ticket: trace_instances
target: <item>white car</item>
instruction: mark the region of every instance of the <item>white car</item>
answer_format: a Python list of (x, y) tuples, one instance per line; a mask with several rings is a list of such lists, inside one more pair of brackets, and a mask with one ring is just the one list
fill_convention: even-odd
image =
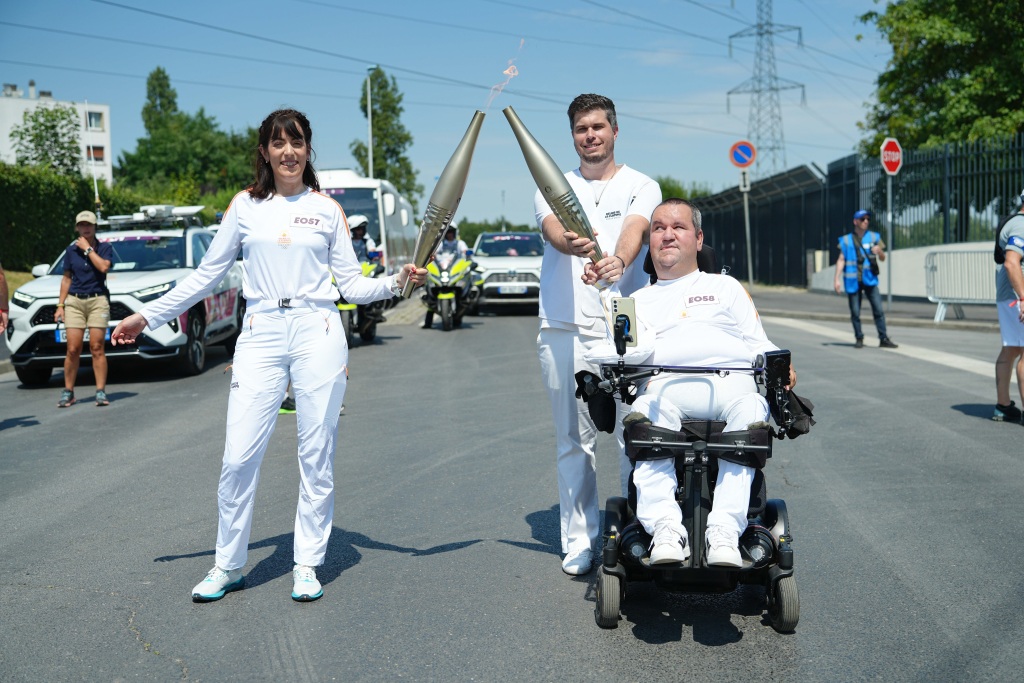
[[(192, 272), (208, 249), (215, 233), (203, 227), (196, 215), (201, 208), (161, 206), (145, 206), (140, 213), (100, 221), (96, 238), (113, 246), (112, 266), (107, 275), (107, 287), (110, 294), (110, 318), (107, 336), (106, 355), (112, 362), (126, 357), (149, 360), (172, 359), (184, 374), (199, 374), (205, 366), (206, 346), (223, 343), (231, 354), (244, 317), (245, 303), (242, 293), (242, 263), (238, 261), (208, 297), (180, 316), (152, 332), (144, 332), (133, 345), (112, 347), (109, 342), (110, 333), (117, 323), (168, 291)], [(10, 319), (6, 339), (17, 376), (25, 385), (46, 385), (54, 368), (62, 367), (66, 353), (66, 329), (53, 322), (63, 273), (64, 252), (52, 265), (40, 264), (32, 269), (36, 279), (17, 289), (10, 298)], [(91, 362), (86, 345), (82, 355), (83, 363)]]
[(474, 245), (472, 257), (476, 265), (475, 283), (480, 292), (478, 300), (478, 306), (538, 304), (539, 300), (541, 267), (544, 248), (543, 238), (539, 232), (486, 232), (479, 235)]

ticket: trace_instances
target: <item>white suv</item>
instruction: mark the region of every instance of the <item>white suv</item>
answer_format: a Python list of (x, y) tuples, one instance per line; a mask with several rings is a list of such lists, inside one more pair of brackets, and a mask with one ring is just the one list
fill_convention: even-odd
[[(112, 266), (107, 275), (107, 287), (110, 293), (110, 318), (107, 337), (106, 355), (113, 361), (126, 357), (150, 360), (173, 359), (184, 374), (199, 374), (205, 367), (206, 346), (223, 343), (232, 354), (246, 306), (242, 292), (242, 264), (237, 262), (209, 296), (185, 313), (154, 331), (141, 334), (134, 345), (112, 347), (108, 336), (118, 322), (168, 291), (192, 272), (208, 249), (215, 233), (203, 227), (197, 214), (204, 207), (177, 207), (156, 205), (141, 207), (141, 211), (130, 216), (114, 216), (99, 222), (96, 238), (113, 246)], [(66, 353), (66, 329), (53, 321), (63, 272), (63, 252), (52, 265), (41, 264), (32, 268), (35, 279), (15, 291), (11, 297), (10, 318), (6, 339), (17, 376), (25, 385), (43, 385), (48, 383), (53, 368), (62, 367)], [(86, 347), (82, 362), (90, 362)]]
[(487, 232), (479, 235), (474, 245), (472, 257), (475, 263), (475, 283), (480, 291), (477, 306), (483, 306), (535, 304), (539, 303), (540, 276), (544, 247), (543, 236), (538, 232)]

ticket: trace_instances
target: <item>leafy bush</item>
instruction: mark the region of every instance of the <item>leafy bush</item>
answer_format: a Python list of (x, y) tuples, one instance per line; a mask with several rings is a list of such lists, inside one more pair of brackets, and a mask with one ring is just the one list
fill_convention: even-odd
[[(75, 238), (74, 220), (79, 210), (96, 210), (93, 180), (78, 176), (64, 176), (46, 168), (10, 165), (0, 162), (0, 242), (3, 246), (0, 252), (0, 259), (5, 269), (28, 270), (37, 263), (50, 262)], [(99, 183), (104, 214), (131, 213), (147, 201), (135, 193), (123, 188), (107, 188), (105, 183)]]

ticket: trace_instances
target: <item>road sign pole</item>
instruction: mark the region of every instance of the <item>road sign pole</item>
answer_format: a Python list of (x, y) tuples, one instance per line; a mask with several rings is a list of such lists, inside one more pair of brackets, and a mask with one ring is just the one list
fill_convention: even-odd
[(750, 189), (748, 171), (744, 169), (740, 171), (740, 188), (743, 195), (745, 230), (747, 270), (748, 274), (748, 285), (752, 294), (754, 281), (753, 278), (753, 254), (752, 250), (748, 196)]
[(753, 257), (750, 226), (749, 203), (750, 180), (748, 167), (753, 164), (756, 158), (756, 147), (750, 142), (746, 140), (740, 140), (732, 145), (729, 154), (730, 161), (740, 169), (740, 176), (739, 189), (743, 195), (746, 245), (746, 254), (748, 278), (748, 286), (752, 291), (753, 285)]
[[(886, 246), (890, 251), (889, 256), (891, 257), (892, 253), (892, 183), (893, 175), (887, 175), (887, 207), (886, 230), (887, 235)], [(887, 312), (891, 312), (892, 296), (892, 261), (890, 257), (886, 259), (887, 267)]]
[[(895, 137), (888, 137), (882, 141), (882, 146), (879, 151), (883, 169), (889, 177), (886, 187), (886, 246), (889, 250), (889, 256), (892, 256), (893, 242), (893, 178), (903, 166), (903, 147)], [(885, 309), (892, 312), (893, 302), (893, 262), (891, 258), (886, 258), (886, 288), (888, 292), (888, 301)]]

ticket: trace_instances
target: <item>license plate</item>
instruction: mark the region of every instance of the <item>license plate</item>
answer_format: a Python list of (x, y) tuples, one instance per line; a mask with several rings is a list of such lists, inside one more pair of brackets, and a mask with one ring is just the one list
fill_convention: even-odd
[(513, 284), (509, 285), (500, 285), (497, 291), (501, 294), (524, 294), (528, 291), (528, 287), (526, 285), (518, 284)]
[[(66, 328), (61, 328), (56, 330), (55, 331), (55, 338), (58, 343), (67, 343), (67, 333)], [(90, 332), (88, 328), (84, 332), (83, 342), (88, 342), (90, 337)], [(105, 341), (109, 341), (111, 332), (110, 328), (106, 328), (104, 337)]]

